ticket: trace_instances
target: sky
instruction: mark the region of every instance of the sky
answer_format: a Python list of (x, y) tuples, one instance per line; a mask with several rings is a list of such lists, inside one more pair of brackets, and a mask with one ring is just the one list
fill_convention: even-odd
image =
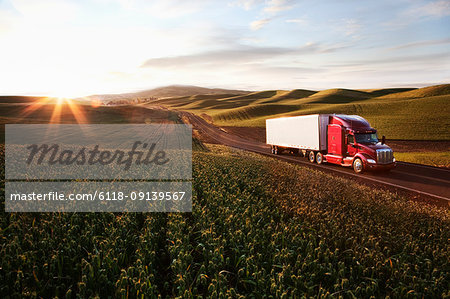
[(39, 95), (73, 97), (93, 94), (130, 92), (174, 84), (249, 90), (355, 88), (419, 87), (450, 82), (450, 1), (440, 0), (355, 1), (313, 0), (294, 1), (286, 0), (232, 0), (226, 1), (186, 0), (77, 0), (0, 0), (0, 95)]

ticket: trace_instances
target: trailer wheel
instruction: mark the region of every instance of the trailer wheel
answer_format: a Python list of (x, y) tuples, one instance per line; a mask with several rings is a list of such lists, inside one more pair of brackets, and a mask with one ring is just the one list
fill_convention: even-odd
[(322, 164), (323, 162), (323, 154), (321, 152), (317, 152), (316, 156), (316, 160), (317, 164)]
[(274, 149), (274, 153), (275, 155), (279, 155), (280, 154), (278, 146), (275, 146)]
[(311, 163), (314, 163), (315, 161), (315, 153), (312, 151), (310, 151), (308, 155), (308, 158)]
[(360, 158), (356, 158), (353, 163), (353, 168), (356, 174), (357, 173), (362, 173), (363, 171), (363, 163), (361, 159)]

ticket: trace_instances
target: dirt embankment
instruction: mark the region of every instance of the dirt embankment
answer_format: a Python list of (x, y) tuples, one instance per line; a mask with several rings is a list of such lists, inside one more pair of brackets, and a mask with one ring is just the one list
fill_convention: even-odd
[[(421, 141), (399, 140), (387, 140), (386, 143), (396, 152), (428, 152), (432, 151), (436, 152), (449, 151), (450, 147), (450, 141)], [(266, 135), (265, 128), (257, 127), (243, 127), (227, 126), (223, 126), (222, 129), (229, 133), (240, 137), (246, 139), (265, 143), (266, 139)]]

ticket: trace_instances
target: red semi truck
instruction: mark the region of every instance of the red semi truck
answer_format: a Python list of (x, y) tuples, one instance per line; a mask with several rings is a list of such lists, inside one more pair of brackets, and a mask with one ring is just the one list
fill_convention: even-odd
[(310, 162), (321, 164), (325, 162), (352, 167), (357, 174), (367, 170), (391, 170), (396, 164), (392, 149), (386, 145), (384, 135), (380, 143), (378, 139), (376, 129), (372, 128), (366, 119), (356, 115), (328, 114), (316, 114), (292, 117), (285, 117), (266, 120), (266, 142), (271, 146), (272, 154), (279, 154), (283, 151), (288, 151), (292, 153), (307, 156)]

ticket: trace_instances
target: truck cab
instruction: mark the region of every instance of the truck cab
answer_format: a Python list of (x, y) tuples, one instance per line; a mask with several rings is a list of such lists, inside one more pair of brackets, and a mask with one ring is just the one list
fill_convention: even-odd
[(364, 170), (388, 170), (395, 167), (395, 160), (392, 149), (388, 146), (384, 144), (384, 137), (381, 142), (378, 138), (376, 129), (372, 128), (368, 122), (362, 117), (355, 115), (330, 115), (329, 123), (327, 129), (328, 148), (324, 158), (327, 162), (337, 164), (344, 166), (349, 166), (353, 167), (354, 171), (358, 173)]

